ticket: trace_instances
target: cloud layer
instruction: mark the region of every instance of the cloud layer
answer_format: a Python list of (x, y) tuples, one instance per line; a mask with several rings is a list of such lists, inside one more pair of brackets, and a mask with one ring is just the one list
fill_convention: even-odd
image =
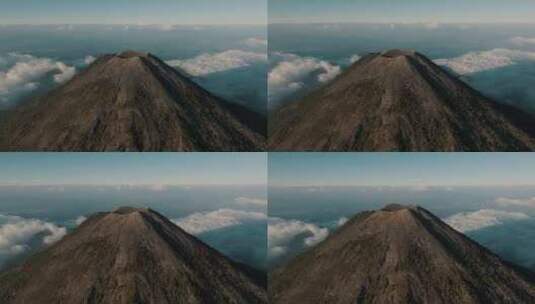
[(510, 42), (516, 45), (520, 46), (531, 45), (535, 45), (535, 38), (534, 38), (518, 36), (510, 39)]
[(509, 206), (526, 207), (530, 207), (535, 208), (535, 197), (523, 198), (513, 198), (501, 197), (497, 199), (496, 198), (496, 203), (501, 206)]
[(272, 56), (273, 59), (278, 61), (269, 72), (268, 77), (268, 95), (271, 102), (276, 101), (305, 87), (307, 81), (311, 74), (315, 74), (315, 81), (318, 83), (325, 83), (333, 79), (340, 74), (341, 70), (339, 66), (330, 63), (326, 61), (311, 57), (302, 57), (297, 55), (285, 53), (274, 53)]
[(435, 63), (446, 67), (461, 75), (466, 75), (504, 67), (516, 64), (518, 61), (529, 60), (535, 60), (535, 52), (530, 52), (517, 50), (497, 48), (488, 51), (470, 52), (461, 56), (449, 59), (439, 59), (435, 60)]
[(453, 215), (445, 219), (446, 223), (455, 229), (461, 232), (465, 232), (482, 229), (484, 228), (502, 224), (507, 221), (511, 221), (528, 219), (529, 216), (520, 212), (511, 212), (492, 209), (483, 209), (473, 212), (465, 212)]
[(247, 67), (255, 64), (267, 62), (267, 53), (252, 52), (240, 50), (228, 50), (223, 52), (212, 54), (205, 53), (193, 58), (182, 60), (174, 60), (166, 61), (166, 63), (172, 66), (181, 68), (192, 76), (202, 76), (217, 72), (221, 72), (234, 69)]
[(47, 75), (52, 74), (53, 80), (57, 83), (62, 83), (73, 77), (76, 72), (75, 67), (69, 66), (59, 61), (55, 61), (48, 58), (40, 58), (25, 54), (11, 53), (6, 56), (0, 58), (0, 62), (5, 65), (10, 67), (0, 71), (0, 101), (7, 102), (11, 96), (24, 92), (35, 90), (39, 86), (39, 82)]
[(305, 236), (303, 240), (303, 245), (307, 247), (313, 246), (325, 239), (328, 236), (329, 232), (327, 228), (322, 228), (314, 224), (304, 222), (297, 220), (289, 220), (278, 218), (269, 218), (268, 223), (268, 255), (271, 257), (276, 257), (285, 254), (287, 251), (287, 247), (292, 240), (301, 235)]
[(7, 255), (12, 255), (20, 253), (28, 249), (27, 243), (34, 237), (40, 234), (44, 235), (42, 242), (45, 245), (50, 245), (60, 240), (67, 233), (66, 228), (58, 226), (52, 223), (46, 222), (36, 219), (28, 219), (16, 216), (12, 216), (0, 215), (0, 222), (3, 223), (0, 227), (0, 254)]
[(238, 204), (244, 205), (259, 206), (263, 207), (267, 206), (268, 201), (264, 198), (248, 197), (239, 197), (235, 199), (235, 202)]
[(190, 234), (199, 234), (210, 231), (243, 224), (249, 222), (260, 221), (264, 221), (268, 218), (265, 213), (257, 212), (252, 212), (230, 209), (220, 209), (215, 211), (194, 213), (186, 217), (172, 221)]

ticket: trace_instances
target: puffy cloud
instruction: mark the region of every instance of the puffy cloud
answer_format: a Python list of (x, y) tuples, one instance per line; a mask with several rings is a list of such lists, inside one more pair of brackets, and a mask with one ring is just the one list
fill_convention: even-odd
[(75, 219), (75, 223), (78, 227), (80, 225), (87, 220), (87, 217), (84, 216), (80, 216)]
[(455, 229), (461, 232), (466, 232), (502, 224), (506, 221), (511, 221), (528, 219), (529, 216), (520, 212), (511, 212), (492, 209), (483, 209), (473, 212), (465, 212), (453, 215), (445, 219), (446, 223)]
[(53, 72), (53, 78), (55, 82), (60, 83), (64, 82), (73, 77), (76, 71), (75, 67), (69, 66), (61, 62), (52, 60), (48, 58), (40, 58), (25, 54), (11, 53), (2, 59), (6, 62), (14, 63), (8, 70), (0, 71), (0, 99), (7, 102), (9, 95), (36, 89), (40, 85), (36, 81)]
[(235, 201), (236, 203), (244, 205), (267, 206), (267, 199), (263, 198), (247, 197), (239, 197), (235, 199)]
[(267, 62), (267, 54), (265, 53), (252, 52), (240, 50), (229, 50), (219, 53), (211, 54), (205, 53), (193, 58), (182, 60), (172, 60), (165, 62), (168, 64), (175, 67), (179, 67), (191, 75), (196, 76), (201, 76), (234, 69), (247, 67), (251, 65), (260, 63)]
[(508, 49), (494, 49), (487, 51), (471, 52), (455, 58), (447, 59), (438, 59), (434, 62), (447, 67), (461, 75), (471, 74), (483, 71), (500, 68), (516, 64), (518, 61), (529, 60), (535, 60), (535, 52), (531, 52)]
[(85, 57), (84, 62), (87, 66), (88, 65), (94, 62), (97, 59), (94, 56), (90, 55), (89, 55)]
[(266, 213), (256, 212), (252, 212), (230, 209), (220, 209), (215, 211), (194, 213), (184, 218), (174, 220), (173, 222), (189, 233), (194, 234), (199, 234), (210, 231), (243, 224), (248, 222), (263, 221), (267, 219)]
[(58, 226), (52, 223), (43, 221), (36, 219), (28, 219), (16, 216), (10, 216), (0, 215), (0, 222), (4, 223), (0, 227), (0, 254), (5, 254), (10, 255), (20, 253), (27, 249), (27, 242), (37, 235), (40, 234), (45, 234), (41, 242), (45, 245), (49, 245), (58, 241), (66, 235), (66, 228)]
[(268, 223), (268, 253), (270, 257), (280, 256), (286, 252), (289, 243), (298, 236), (305, 235), (303, 241), (303, 245), (308, 247), (313, 246), (324, 240), (328, 236), (329, 232), (327, 228), (322, 228), (314, 224), (304, 222), (297, 220), (289, 220), (278, 218), (269, 218)]
[(293, 54), (279, 53), (275, 53), (272, 57), (282, 59), (269, 71), (268, 78), (268, 94), (271, 101), (277, 100), (283, 97), (295, 92), (304, 87), (308, 78), (314, 73), (317, 82), (322, 83), (328, 82), (340, 74), (341, 70), (339, 66), (330, 63), (326, 61), (311, 57), (302, 57)]
[(243, 41), (244, 44), (250, 47), (256, 48), (257, 47), (267, 47), (268, 43), (268, 42), (266, 39), (255, 37), (251, 38), (249, 38)]
[(535, 45), (535, 38), (531, 38), (527, 37), (518, 36), (510, 39), (510, 42), (514, 44), (519, 46), (530, 45)]
[(496, 199), (496, 203), (501, 206), (508, 206), (529, 207), (535, 207), (535, 197), (525, 198), (517, 198), (519, 199), (513, 198), (501, 197)]

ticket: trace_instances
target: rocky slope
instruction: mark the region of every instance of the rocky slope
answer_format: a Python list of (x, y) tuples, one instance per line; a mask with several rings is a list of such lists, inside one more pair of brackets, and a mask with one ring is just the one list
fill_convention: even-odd
[(332, 82), (299, 100), (287, 103), (272, 113), (269, 119), (269, 137), (268, 144), (271, 150), (285, 151), (535, 151), (535, 117), (509, 106), (497, 103), (487, 98), (422, 55), (414, 51), (392, 50), (366, 56), (352, 65)]
[(108, 213), (99, 213), (90, 217), (73, 232), (51, 247), (31, 257), (21, 266), (0, 274), (0, 303), (11, 304), (45, 303), (94, 304), (127, 304), (138, 303), (148, 304), (255, 303), (267, 303), (264, 274), (241, 264), (235, 263), (187, 233), (161, 215), (152, 210), (123, 207)]
[(501, 304), (522, 304), (535, 303), (535, 274), (505, 261), (450, 227), (425, 209), (413, 206), (390, 205), (381, 210), (359, 213), (321, 243), (270, 274), (269, 291), (272, 303), (281, 303), (394, 304), (447, 304), (451, 303), (482, 304), (488, 303)]
[(128, 51), (118, 54), (104, 55), (72, 79), (44, 96), (25, 103), (9, 113), (1, 128), (0, 150), (23, 151), (255, 151), (264, 149), (266, 122), (264, 117), (239, 105), (227, 102), (207, 92), (179, 71), (175, 70), (153, 55), (146, 53)]

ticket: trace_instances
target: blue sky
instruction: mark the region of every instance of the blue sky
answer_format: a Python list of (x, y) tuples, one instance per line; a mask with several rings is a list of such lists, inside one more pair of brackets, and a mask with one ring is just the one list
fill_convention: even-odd
[(269, 153), (269, 186), (276, 186), (369, 185), (374, 186), (418, 186), (422, 185), (431, 186), (435, 185), (439, 186), (510, 185), (535, 185), (535, 154), (531, 153)]
[(1, 153), (0, 162), (0, 185), (67, 185), (71, 184), (82, 185), (103, 185), (136, 184), (141, 185), (154, 184), (177, 185), (200, 185), (221, 184), (232, 185), (265, 184), (267, 177), (267, 155), (263, 153)]
[(90, 1), (82, 0), (0, 0), (0, 23), (5, 24), (139, 24), (265, 24), (267, 16), (267, 0), (133, 0), (94, 0)]
[(270, 22), (297, 22), (301, 23), (314, 22), (376, 22), (380, 23), (413, 22), (475, 23), (512, 22), (521, 22), (532, 23), (535, 15), (535, 1), (529, 0), (512, 0), (508, 1), (498, 0), (377, 0), (331, 0), (327, 1), (321, 0), (269, 0), (269, 16)]

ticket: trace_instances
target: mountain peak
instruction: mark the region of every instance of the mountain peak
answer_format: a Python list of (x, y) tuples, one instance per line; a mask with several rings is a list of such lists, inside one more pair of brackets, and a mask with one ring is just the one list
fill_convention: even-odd
[(505, 303), (528, 304), (535, 303), (535, 274), (520, 267), (504, 261), (485, 248), (456, 231), (425, 209), (413, 206), (389, 205), (381, 210), (357, 214), (322, 242), (270, 273), (270, 293), (273, 303), (281, 304), (300, 303), (378, 304), (389, 303), (438, 304), (457, 303), (464, 304)]
[(384, 57), (390, 58), (405, 57), (415, 57), (417, 54), (418, 53), (414, 50), (393, 49), (392, 49), (391, 50), (387, 50), (380, 53), (381, 56)]
[(150, 53), (146, 52), (142, 52), (130, 50), (126, 50), (116, 55), (118, 57), (127, 59), (128, 58), (140, 57), (145, 58), (152, 56)]
[(118, 208), (112, 211), (112, 213), (119, 214), (142, 213), (145, 212), (152, 212), (152, 210), (148, 208), (139, 208), (124, 206), (121, 207), (118, 207)]
[(418, 208), (416, 205), (406, 205), (394, 203), (395, 204), (388, 204), (380, 210), (390, 212), (404, 210), (410, 210), (410, 209), (414, 210)]

